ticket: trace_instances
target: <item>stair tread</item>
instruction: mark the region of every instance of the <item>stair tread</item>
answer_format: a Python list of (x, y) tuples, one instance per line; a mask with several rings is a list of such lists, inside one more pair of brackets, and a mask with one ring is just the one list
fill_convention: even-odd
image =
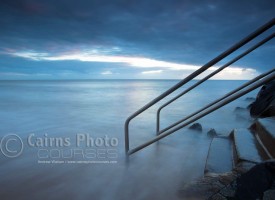
[(275, 147), (274, 149), (275, 143), (275, 118), (269, 117), (270, 118), (265, 118), (257, 119), (257, 120), (251, 128), (254, 131), (263, 147), (269, 158), (275, 158)]
[(268, 133), (274, 140), (275, 138), (275, 118), (261, 118), (263, 119), (258, 119), (258, 120), (261, 125)]
[(205, 172), (218, 173), (222, 173), (226, 172), (231, 171), (233, 166), (232, 153), (232, 143), (230, 139), (228, 138), (222, 138), (216, 137), (215, 139), (214, 137), (209, 150), (205, 171)]
[(256, 139), (252, 133), (247, 129), (239, 129), (234, 131), (234, 138), (235, 146), (238, 158), (242, 160), (254, 162), (262, 162), (263, 160), (257, 148), (256, 142), (257, 143)]

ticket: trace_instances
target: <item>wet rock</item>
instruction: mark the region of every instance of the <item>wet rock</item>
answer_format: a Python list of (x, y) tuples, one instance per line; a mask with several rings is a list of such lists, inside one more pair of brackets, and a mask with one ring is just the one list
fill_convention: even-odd
[(207, 133), (208, 136), (213, 137), (217, 136), (217, 131), (216, 133), (215, 129), (210, 129)]
[(275, 190), (268, 190), (264, 192), (263, 200), (275, 200)]
[(250, 114), (251, 116), (256, 118), (259, 117), (268, 117), (275, 116), (275, 80), (272, 81), (262, 87), (258, 94), (256, 99), (254, 103), (253, 101), (251, 108), (250, 109)]
[(192, 124), (189, 128), (189, 129), (194, 130), (201, 132), (202, 132), (202, 125), (199, 123), (196, 123)]
[(235, 198), (238, 199), (262, 199), (265, 191), (269, 190), (272, 186), (275, 180), (275, 161), (269, 161), (262, 163), (258, 164), (252, 168), (252, 169), (238, 177), (237, 180), (237, 188)]

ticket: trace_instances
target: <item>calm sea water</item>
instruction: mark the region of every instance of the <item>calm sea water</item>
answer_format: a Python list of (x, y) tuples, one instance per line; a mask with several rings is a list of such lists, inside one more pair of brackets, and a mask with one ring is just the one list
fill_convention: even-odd
[[(236, 106), (246, 107), (250, 102), (245, 100), (246, 97), (254, 97), (258, 91), (254, 91), (217, 111), (199, 120), (203, 127), (203, 133), (193, 132), (185, 128), (169, 136), (126, 159), (124, 149), (124, 122), (129, 115), (176, 83), (176, 80), (98, 80), (94, 81), (0, 81), (0, 138), (10, 134), (16, 134), (22, 139), (24, 146), (22, 154), (15, 158), (8, 158), (0, 153), (0, 193), (1, 199), (120, 199), (181, 199), (180, 192), (181, 187), (186, 183), (202, 176), (208, 149), (211, 140), (206, 133), (210, 128), (215, 128), (220, 135), (228, 135), (233, 128), (248, 127), (250, 122), (235, 115), (234, 110)], [(117, 156), (111, 159), (115, 163), (84, 163), (72, 164), (64, 163), (57, 164), (37, 163), (41, 158), (38, 151), (42, 147), (31, 147), (28, 143), (29, 134), (35, 134), (31, 141), (36, 141), (36, 138), (70, 138), (73, 142), (78, 134), (87, 134), (93, 138), (103, 137), (116, 138), (118, 143), (114, 148)], [(178, 120), (242, 84), (245, 81), (208, 81), (163, 110), (161, 114), (161, 124), (162, 128)], [(172, 97), (169, 97), (139, 116), (131, 123), (130, 134), (131, 148), (136, 146), (155, 136), (156, 108)], [(43, 160), (62, 160), (51, 155), (51, 159)], [(186, 86), (171, 96), (174, 96), (188, 86)], [(80, 157), (74, 157), (68, 160), (78, 160)], [(49, 151), (54, 147), (45, 147)], [(85, 148), (85, 144), (81, 144), (81, 148)], [(11, 146), (10, 149), (18, 147)]]

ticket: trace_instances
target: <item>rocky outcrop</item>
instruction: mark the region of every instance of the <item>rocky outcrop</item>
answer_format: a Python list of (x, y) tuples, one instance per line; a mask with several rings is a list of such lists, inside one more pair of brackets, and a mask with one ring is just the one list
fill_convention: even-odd
[(251, 104), (250, 109), (250, 114), (251, 116), (256, 118), (261, 117), (268, 117), (275, 116), (275, 80), (272, 81), (262, 87), (257, 96), (256, 100)]
[[(237, 185), (235, 197), (236, 200), (249, 199), (262, 199), (264, 195), (265, 192), (271, 189), (275, 183), (275, 161), (266, 161), (268, 162), (261, 163), (255, 166), (250, 170), (242, 175), (238, 178), (237, 179)], [(265, 195), (268, 196), (268, 194)]]
[(221, 199), (223, 198), (227, 199), (224, 196), (219, 193), (221, 191), (229, 185), (235, 180), (237, 176), (237, 172), (228, 172), (230, 173), (220, 174), (221, 175), (215, 174), (209, 174), (207, 175), (203, 178), (199, 180), (191, 182), (191, 183), (184, 185), (184, 186), (180, 191), (180, 196), (184, 199), (207, 199), (213, 197), (215, 197), (211, 199), (217, 199), (216, 197), (219, 195)]
[(207, 133), (207, 134), (209, 137), (213, 137), (217, 136), (217, 133), (215, 129), (211, 128)]
[(204, 178), (190, 183), (183, 186), (179, 192), (180, 196), (184, 199), (197, 199), (220, 200), (226, 200), (230, 199), (239, 200), (249, 199), (254, 200), (258, 199), (269, 200), (274, 200), (275, 188), (275, 162), (274, 160), (261, 163), (256, 165), (249, 170), (241, 168), (236, 168), (232, 171), (227, 173), (220, 174), (216, 174), (210, 173), (206, 174)]
[(202, 132), (202, 125), (199, 123), (196, 123), (192, 124), (189, 128), (189, 129), (194, 130), (201, 132)]
[(234, 172), (230, 172), (222, 174), (214, 174), (210, 173), (208, 174), (203, 178), (185, 185), (180, 191), (180, 196), (184, 199), (199, 199), (204, 200), (202, 199), (221, 200), (225, 200), (229, 198), (233, 198), (235, 196), (236, 186), (236, 179), (240, 174), (236, 171), (232, 171)]

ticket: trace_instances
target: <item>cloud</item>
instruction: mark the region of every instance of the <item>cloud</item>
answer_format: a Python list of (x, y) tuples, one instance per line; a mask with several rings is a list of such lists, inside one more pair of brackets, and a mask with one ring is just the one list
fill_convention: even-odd
[(30, 59), (35, 61), (44, 60), (42, 59), (46, 57), (50, 54), (47, 53), (44, 53), (32, 52), (25, 51), (23, 52), (17, 52), (9, 53), (13, 56), (14, 56)]
[(150, 71), (146, 71), (140, 72), (143, 74), (159, 74), (163, 72), (163, 70), (152, 70)]
[(105, 71), (100, 74), (104, 75), (112, 75), (113, 74), (112, 71)]
[(117, 63), (125, 63), (129, 65), (130, 66), (142, 68), (168, 68), (174, 70), (195, 70), (199, 68), (199, 66), (185, 64), (181, 64), (164, 61), (154, 59), (150, 58), (139, 57), (121, 56), (104, 55), (96, 54), (92, 54), (84, 52), (75, 53), (71, 54), (55, 55), (51, 55), (47, 53), (35, 52), (31, 52), (25, 51), (27, 52), (15, 52), (9, 53), (10, 55), (24, 58), (36, 61), (61, 61), (74, 60), (84, 62), (94, 62)]
[[(259, 75), (259, 73), (257, 70), (249, 68), (234, 67), (230, 67), (225, 69), (211, 78), (211, 79), (216, 80), (248, 80), (253, 78)], [(201, 77), (203, 76), (198, 76)]]
[[(25, 51), (27, 52), (15, 52), (9, 53), (10, 55), (24, 58), (36, 61), (70, 61), (74, 60), (84, 62), (92, 62), (115, 63), (123, 63), (129, 66), (137, 68), (161, 68), (169, 70), (186, 70), (188, 71), (193, 70), (193, 71), (198, 69), (202, 66), (181, 63), (177, 63), (158, 60), (152, 58), (136, 57), (124, 56), (120, 56), (102, 55), (94, 53), (93, 54), (85, 52), (72, 53), (72, 54), (51, 55), (47, 53), (39, 52), (31, 52)], [(237, 73), (239, 74), (246, 70), (257, 71), (249, 68), (239, 67), (229, 67), (224, 70), (232, 73)], [(218, 66), (214, 66), (208, 69), (213, 72), (214, 70), (218, 69)], [(161, 70), (154, 70), (159, 72)], [(111, 71), (106, 71), (109, 72)]]
[[(130, 66), (136, 69), (142, 68), (150, 70), (167, 70), (195, 70), (222, 52), (269, 20), (274, 16), (275, 2), (271, 0), (261, 1), (255, 0), (233, 1), (224, 1), (172, 0), (131, 1), (117, 0), (96, 1), (80, 0), (76, 3), (71, 0), (48, 1), (38, 0), (2, 0), (0, 10), (1, 15), (0, 24), (1, 28), (0, 33), (1, 47), (0, 52), (5, 53), (17, 52), (19, 56), (30, 59), (33, 63), (28, 67), (20, 68), (21, 72), (34, 70), (38, 73), (47, 73), (46, 68), (50, 68), (55, 73), (59, 73), (59, 68), (54, 69), (55, 64), (63, 62), (63, 69), (75, 61), (80, 61), (76, 67), (68, 69), (76, 74), (85, 74), (87, 63), (93, 62), (102, 63), (109, 63), (111, 68), (118, 67), (118, 64)], [(258, 72), (263, 72), (274, 66), (274, 40), (258, 49), (245, 59), (236, 64), (242, 68), (249, 68), (254, 69)], [(11, 60), (8, 53), (5, 57), (1, 57), (0, 64), (0, 70), (14, 71), (1, 66), (23, 66), (24, 61), (15, 58), (14, 64), (6, 65)], [(133, 78), (136, 71), (126, 71), (129, 78)], [(37, 61), (43, 61), (45, 68), (35, 66)], [(99, 75), (102, 70), (97, 69), (93, 64), (94, 73)], [(114, 70), (118, 73), (123, 71)]]

